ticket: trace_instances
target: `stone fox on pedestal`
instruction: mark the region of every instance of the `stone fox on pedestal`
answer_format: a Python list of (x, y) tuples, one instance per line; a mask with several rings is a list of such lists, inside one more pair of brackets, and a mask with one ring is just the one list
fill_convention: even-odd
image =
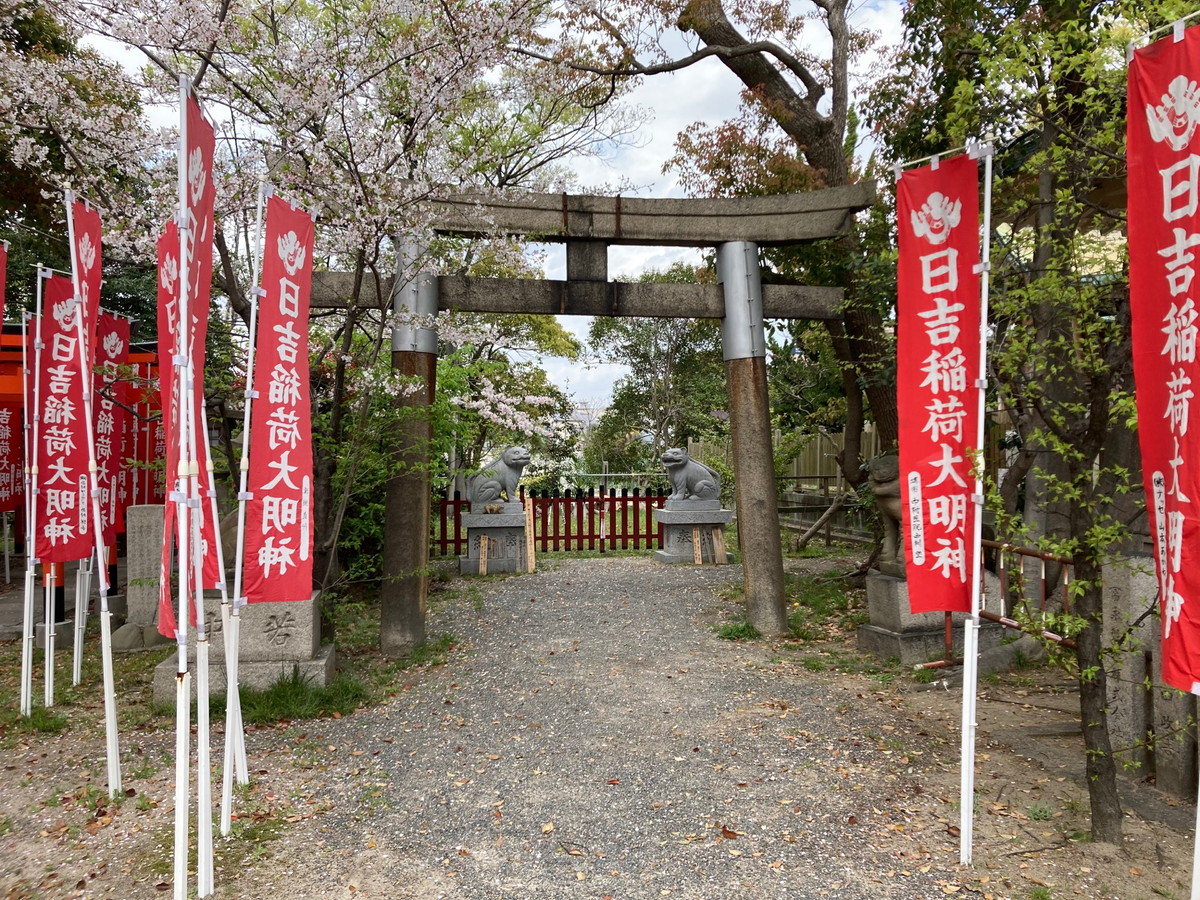
[(668, 500), (720, 500), (721, 479), (717, 472), (708, 466), (691, 458), (684, 448), (673, 448), (665, 451), (660, 458), (667, 471), (672, 490)]
[(506, 502), (519, 503), (518, 484), (524, 468), (530, 461), (530, 455), (526, 448), (519, 446), (512, 446), (505, 449), (499, 457), (483, 465), (479, 474), (470, 478), (467, 485), (468, 498), (471, 503), (488, 504), (498, 502), (502, 496)]

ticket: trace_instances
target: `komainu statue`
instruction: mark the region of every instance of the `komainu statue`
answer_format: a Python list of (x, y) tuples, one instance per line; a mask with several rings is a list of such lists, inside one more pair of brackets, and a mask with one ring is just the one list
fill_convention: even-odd
[(884, 535), (879, 564), (880, 570), (890, 574), (902, 575), (905, 562), (903, 540), (901, 529), (901, 491), (899, 461), (898, 456), (894, 453), (878, 456), (871, 460), (868, 467), (869, 482), (881, 520)]
[(510, 446), (504, 450), (498, 458), (483, 465), (479, 474), (468, 479), (467, 486), (468, 500), (473, 504), (491, 504), (500, 501), (502, 497), (506, 502), (519, 503), (518, 484), (524, 469), (530, 461), (529, 451), (521, 446)]
[(721, 483), (720, 477), (714, 469), (696, 460), (691, 459), (686, 449), (680, 448), (673, 448), (665, 451), (660, 458), (666, 468), (672, 490), (667, 499), (672, 501), (693, 500), (704, 500), (711, 501), (720, 499)]

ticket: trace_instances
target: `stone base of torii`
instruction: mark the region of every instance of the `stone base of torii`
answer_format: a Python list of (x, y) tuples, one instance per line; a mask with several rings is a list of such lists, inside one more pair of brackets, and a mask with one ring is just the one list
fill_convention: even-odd
[[(462, 194), (434, 201), (434, 229), (441, 233), (473, 236), (530, 234), (540, 241), (566, 243), (567, 280), (477, 279), (420, 272), (421, 247), (406, 243), (398, 254), (396, 283), (383, 286), (399, 323), (393, 333), (393, 368), (426, 387), (402, 401), (415, 409), (427, 409), (434, 399), (437, 343), (433, 317), (441, 310), (523, 314), (721, 318), (736, 484), (736, 512), (749, 621), (764, 635), (781, 635), (787, 628), (766, 371), (764, 318), (837, 318), (842, 296), (841, 288), (761, 284), (758, 245), (789, 245), (835, 237), (848, 232), (855, 213), (874, 201), (873, 182), (790, 195), (716, 199), (649, 199), (570, 195), (526, 194), (502, 199)], [(428, 416), (410, 416), (395, 439), (401, 472), (388, 486), (383, 567), (381, 650), (388, 655), (401, 655), (424, 641), (431, 492)], [(716, 247), (719, 285), (629, 284), (608, 281), (607, 249), (614, 245)], [(314, 280), (313, 307), (345, 307), (353, 296), (353, 277), (342, 273), (322, 273)], [(382, 308), (382, 297), (358, 295), (359, 305)]]

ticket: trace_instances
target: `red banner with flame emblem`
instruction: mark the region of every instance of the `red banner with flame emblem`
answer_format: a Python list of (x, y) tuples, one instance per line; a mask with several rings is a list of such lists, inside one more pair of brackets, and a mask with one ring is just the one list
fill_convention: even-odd
[(964, 154), (923, 168), (904, 171), (896, 187), (899, 239), (897, 327), (898, 343), (897, 387), (899, 408), (900, 486), (907, 553), (906, 573), (911, 611), (970, 611), (972, 591), (970, 581), (974, 517), (979, 513), (972, 499), (979, 406), (976, 382), (980, 375), (979, 199), (977, 162)]
[(35, 499), (35, 555), (44, 563), (86, 559), (94, 549), (88, 468), (89, 459), (84, 418), (84, 361), (76, 318), (80, 313), (71, 279), (54, 275), (45, 280), (42, 316), (37, 320), (35, 352), (36, 404), (33, 442), (34, 462), (39, 471)]
[(1200, 28), (1191, 28), (1136, 51), (1128, 73), (1127, 149), (1128, 159), (1128, 233), (1133, 352), (1139, 434), (1149, 518), (1154, 541), (1162, 621), (1162, 676), (1166, 684), (1200, 694), (1200, 454), (1200, 431), (1190, 430), (1190, 414), (1200, 373), (1197, 363), (1198, 314), (1195, 300), (1196, 248), (1200, 243), (1200, 142), (1196, 138), (1200, 117)]
[(313, 560), (311, 412), (309, 386), (308, 322), (314, 236), (313, 218), (274, 196), (268, 199), (264, 246), (263, 295), (260, 299), (257, 329), (249, 466), (245, 564), (245, 594), (249, 601), (307, 600), (311, 597)]

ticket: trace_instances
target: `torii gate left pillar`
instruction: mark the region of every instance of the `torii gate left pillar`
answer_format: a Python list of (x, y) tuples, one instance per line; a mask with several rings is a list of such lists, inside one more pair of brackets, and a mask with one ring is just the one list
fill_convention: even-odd
[(393, 299), (392, 369), (411, 386), (398, 401), (403, 413), (395, 444), (394, 473), (388, 482), (385, 503), (386, 528), (411, 537), (404, 540), (385, 540), (382, 557), (381, 616), (381, 652), (388, 656), (401, 656), (424, 643), (428, 578), (431, 489), (430, 451), (432, 438), (430, 414), (436, 390), (437, 334), (434, 323), (438, 310), (437, 276), (425, 272), (413, 276), (422, 254), (419, 246), (407, 243), (400, 246)]

